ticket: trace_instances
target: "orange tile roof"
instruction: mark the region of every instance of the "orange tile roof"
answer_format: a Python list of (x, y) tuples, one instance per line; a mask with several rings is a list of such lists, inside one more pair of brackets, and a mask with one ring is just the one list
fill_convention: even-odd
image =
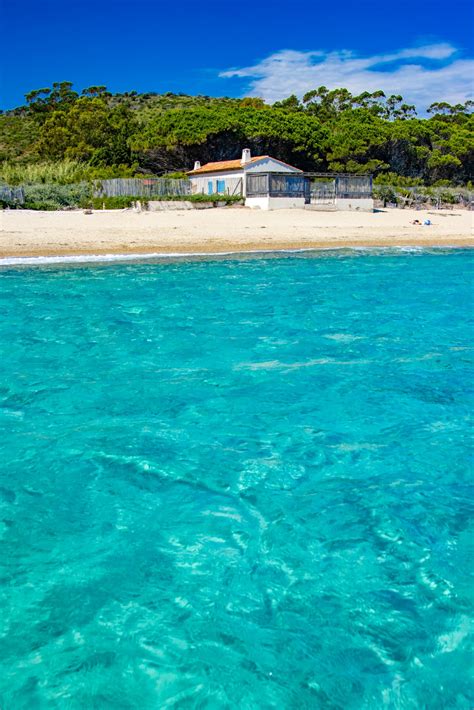
[[(223, 161), (213, 162), (207, 163), (197, 170), (188, 171), (188, 174), (197, 174), (216, 171), (227, 170), (235, 170), (243, 168), (240, 157), (239, 159)], [(265, 155), (263, 156), (255, 156), (250, 159), (250, 163), (255, 162), (264, 158), (268, 158), (270, 157)]]

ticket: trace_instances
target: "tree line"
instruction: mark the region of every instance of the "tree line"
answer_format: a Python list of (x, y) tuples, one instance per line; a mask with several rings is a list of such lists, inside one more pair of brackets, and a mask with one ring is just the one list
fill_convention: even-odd
[(26, 94), (26, 104), (0, 115), (0, 162), (15, 161), (21, 165), (74, 161), (102, 175), (156, 174), (191, 169), (195, 160), (205, 161), (238, 158), (242, 147), (250, 147), (253, 154), (270, 154), (307, 171), (361, 173), (370, 172), (382, 181), (411, 181), (429, 184), (466, 184), (474, 179), (473, 101), (455, 105), (436, 101), (429, 106), (426, 117), (417, 116), (416, 106), (406, 103), (401, 95), (386, 96), (381, 90), (354, 95), (345, 88), (329, 89), (323, 86), (308, 92), (300, 99), (294, 95), (271, 105), (254, 96), (243, 99), (130, 92), (114, 94), (101, 85), (88, 87), (77, 93), (70, 82), (56, 82), (53, 86), (34, 90)]

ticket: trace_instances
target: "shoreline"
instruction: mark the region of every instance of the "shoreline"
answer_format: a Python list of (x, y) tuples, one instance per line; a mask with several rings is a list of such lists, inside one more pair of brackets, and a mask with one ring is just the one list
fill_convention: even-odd
[[(211, 210), (155, 212), (111, 211), (96, 211), (89, 215), (81, 211), (47, 212), (20, 210), (3, 210), (0, 219), (0, 264), (8, 260), (60, 258), (97, 260), (129, 260), (174, 257), (211, 256), (307, 250), (398, 248), (474, 248), (473, 225), (473, 212), (464, 210), (426, 211), (387, 209), (372, 213), (352, 212), (331, 212), (300, 210), (282, 210), (267, 212), (242, 208), (224, 208)], [(431, 226), (412, 225), (413, 219), (433, 221)]]
[(413, 252), (442, 250), (443, 251), (453, 251), (467, 249), (474, 249), (474, 244), (443, 244), (372, 245), (347, 245), (294, 248), (234, 250), (228, 251), (178, 252), (153, 252), (105, 253), (101, 254), (95, 253), (35, 255), (0, 257), (0, 268), (11, 266), (23, 266), (100, 264), (129, 263), (194, 259), (208, 258), (213, 259), (252, 256), (259, 257), (285, 255), (308, 254), (320, 252), (337, 252), (341, 251), (352, 252)]

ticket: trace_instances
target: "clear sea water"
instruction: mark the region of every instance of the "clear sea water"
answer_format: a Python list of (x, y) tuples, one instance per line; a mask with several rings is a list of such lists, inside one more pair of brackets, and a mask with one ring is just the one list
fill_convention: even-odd
[(331, 710), (472, 708), (470, 621), (473, 583), (470, 433), (473, 409), (473, 253), (453, 252), (335, 252), (267, 257), (42, 268), (5, 268), (0, 271), (0, 584), (0, 706), (2, 710), (214, 708), (321, 708)]

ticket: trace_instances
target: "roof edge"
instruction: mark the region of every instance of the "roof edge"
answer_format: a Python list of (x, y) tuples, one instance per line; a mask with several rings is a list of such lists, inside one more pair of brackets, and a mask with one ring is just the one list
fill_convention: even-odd
[(303, 170), (299, 169), (294, 166), (283, 161), (277, 158), (275, 158), (271, 156), (266, 155), (264, 156), (260, 156), (252, 163), (251, 164), (253, 165), (257, 164), (263, 160), (267, 159), (272, 160), (279, 163), (280, 164), (290, 168), (295, 171), (302, 173), (304, 172)]
[[(272, 160), (299, 173), (305, 172), (277, 158), (268, 155), (252, 157), (249, 162), (242, 164), (239, 158), (221, 161), (209, 162), (205, 164), (196, 170), (191, 170), (186, 172), (187, 175), (198, 175), (223, 171), (225, 172), (241, 170), (245, 170), (256, 165), (265, 160)], [(229, 163), (237, 163), (234, 165), (229, 165)], [(212, 165), (212, 168), (206, 167)], [(223, 167), (218, 167), (220, 165)]]

